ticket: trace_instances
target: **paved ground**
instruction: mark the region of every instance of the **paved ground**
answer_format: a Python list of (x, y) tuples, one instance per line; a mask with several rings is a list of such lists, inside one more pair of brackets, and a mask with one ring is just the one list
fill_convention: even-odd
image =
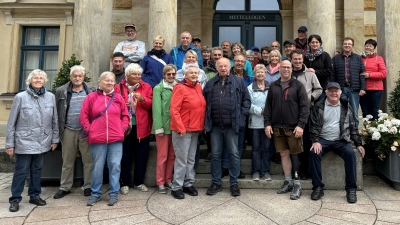
[(86, 206), (87, 197), (83, 196), (82, 190), (78, 188), (73, 189), (71, 194), (61, 199), (55, 200), (52, 197), (57, 190), (55, 186), (43, 188), (42, 198), (47, 201), (47, 206), (39, 207), (28, 203), (27, 190), (25, 189), (19, 212), (13, 213), (8, 211), (12, 173), (0, 173), (0, 224), (104, 224), (108, 225), (115, 224), (247, 224), (374, 224), (400, 224), (400, 192), (394, 190), (386, 183), (376, 176), (364, 177), (365, 190), (357, 192), (359, 201), (355, 204), (347, 204), (344, 191), (327, 190), (322, 200), (316, 201), (310, 200), (311, 190), (305, 190), (301, 199), (296, 201), (289, 200), (289, 194), (278, 195), (274, 189), (243, 189), (240, 197), (231, 197), (228, 189), (226, 189), (214, 196), (207, 196), (205, 188), (199, 189), (199, 196), (195, 197), (188, 196), (183, 200), (173, 199), (169, 192), (167, 195), (159, 194), (154, 188), (150, 188), (149, 192), (141, 192), (131, 189), (129, 195), (121, 195), (118, 203), (114, 207), (107, 206), (107, 184), (103, 187), (105, 192), (100, 201), (93, 207)]

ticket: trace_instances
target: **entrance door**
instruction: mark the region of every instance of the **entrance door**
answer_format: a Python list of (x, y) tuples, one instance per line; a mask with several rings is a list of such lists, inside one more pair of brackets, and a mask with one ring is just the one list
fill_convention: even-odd
[[(246, 49), (250, 49), (254, 45), (260, 48), (264, 46), (269, 46), (273, 40), (281, 40), (282, 33), (281, 24), (281, 17), (279, 11), (275, 10), (268, 10), (264, 11), (260, 10), (246, 10), (246, 8), (252, 8), (253, 2), (250, 0), (220, 0), (216, 6), (216, 12), (213, 19), (213, 46), (220, 46), (221, 42), (226, 40), (232, 42), (239, 42), (243, 44)], [(229, 3), (228, 7), (233, 8), (232, 4), (237, 4), (237, 8), (233, 9), (241, 9), (242, 2), (244, 5), (243, 10), (226, 10), (222, 7), (225, 3)], [(265, 0), (259, 4), (267, 6), (269, 1)], [(219, 8), (217, 7), (221, 4), (223, 5)]]

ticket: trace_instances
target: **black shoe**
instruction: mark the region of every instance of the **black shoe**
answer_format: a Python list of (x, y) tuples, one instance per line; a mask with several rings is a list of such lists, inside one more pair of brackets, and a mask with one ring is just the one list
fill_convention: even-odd
[(219, 185), (213, 183), (207, 190), (206, 194), (209, 195), (214, 195), (218, 192), (222, 191), (222, 187), (223, 186)]
[(222, 168), (221, 174), (221, 178), (226, 177), (224, 176), (229, 176), (229, 169), (227, 168)]
[(230, 186), (231, 196), (237, 197), (235, 196), (240, 196), (241, 194), (240, 190), (237, 184), (233, 184), (235, 185)]
[(70, 193), (70, 191), (58, 190), (58, 191), (53, 197), (54, 199), (58, 199), (62, 198), (68, 194)]
[(281, 188), (278, 189), (277, 193), (280, 194), (286, 193), (292, 191), (293, 187), (293, 182), (292, 185), (289, 181), (285, 180), (283, 186), (282, 184)]
[(245, 175), (241, 170), (240, 173), (238, 177), (240, 179), (244, 179), (245, 177)]
[(38, 199), (30, 199), (29, 202), (30, 204), (34, 204), (38, 206), (42, 206), (46, 205), (46, 201), (40, 198), (36, 198)]
[(19, 203), (15, 201), (11, 203), (10, 204), (9, 211), (12, 212), (17, 212), (19, 209)]
[(314, 189), (311, 195), (311, 199), (313, 200), (317, 200), (321, 199), (324, 195), (324, 193), (323, 189), (324, 188), (318, 187)]
[(172, 189), (171, 194), (175, 199), (184, 199), (185, 196), (184, 195), (181, 189), (180, 189), (176, 191), (173, 191)]
[(87, 188), (85, 189), (84, 190), (84, 196), (91, 196), (92, 190), (91, 192), (91, 188)]
[(348, 203), (356, 203), (357, 201), (357, 199), (356, 190), (350, 190), (352, 191), (348, 191), (346, 195), (346, 196)]
[(190, 187), (183, 187), (183, 192), (191, 196), (196, 196), (198, 195), (198, 191), (192, 186), (188, 186)]
[(291, 194), (290, 197), (291, 200), (296, 200), (300, 199), (301, 194), (302, 194), (301, 190), (302, 190), (301, 186), (298, 184), (294, 184), (294, 186)]

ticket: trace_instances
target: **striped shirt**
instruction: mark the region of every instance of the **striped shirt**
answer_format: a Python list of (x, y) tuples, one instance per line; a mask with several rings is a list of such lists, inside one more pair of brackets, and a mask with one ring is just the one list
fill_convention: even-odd
[(80, 92), (76, 92), (72, 91), (72, 94), (69, 107), (66, 121), (65, 126), (73, 130), (81, 130), (82, 126), (79, 122), (79, 118), (82, 105), (83, 102), (86, 96), (86, 92), (83, 88)]

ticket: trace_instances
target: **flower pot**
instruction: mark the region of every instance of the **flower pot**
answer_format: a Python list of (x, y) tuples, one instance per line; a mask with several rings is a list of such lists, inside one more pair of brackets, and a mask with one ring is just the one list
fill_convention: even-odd
[(379, 159), (376, 160), (376, 167), (377, 171), (391, 181), (394, 189), (400, 191), (400, 154), (399, 156), (400, 151), (398, 149), (395, 151), (390, 151), (390, 153), (383, 161)]

